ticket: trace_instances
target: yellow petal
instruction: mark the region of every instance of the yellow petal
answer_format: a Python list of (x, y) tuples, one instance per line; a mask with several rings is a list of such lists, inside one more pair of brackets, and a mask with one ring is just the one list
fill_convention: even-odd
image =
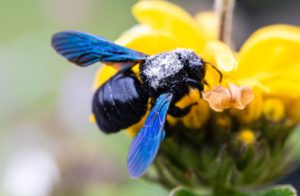
[[(259, 81), (254, 78), (250, 78), (252, 79), (239, 80), (238, 83), (240, 85), (246, 86), (246, 85), (251, 87), (252, 88), (256, 88), (265, 93), (269, 93), (272, 91), (260, 81)], [(232, 80), (227, 80), (230, 81)]]
[(159, 53), (164, 51), (171, 50), (176, 48), (178, 44), (177, 43), (175, 37), (170, 34), (160, 31), (156, 30), (144, 25), (136, 25), (121, 35), (116, 41), (116, 43), (129, 48), (142, 52), (149, 55)]
[(296, 75), (300, 70), (300, 60), (299, 56), (300, 52), (300, 28), (286, 25), (273, 25), (275, 26), (264, 27), (253, 34), (245, 43), (242, 47), (239, 56), (239, 65), (238, 72), (233, 76), (237, 79), (247, 79), (249, 78), (258, 80), (265, 86), (270, 89), (271, 93), (280, 94), (283, 89), (291, 96), (294, 94), (300, 95), (300, 88), (298, 84), (300, 81)]
[(96, 124), (96, 119), (94, 114), (91, 114), (89, 119), (90, 123), (94, 124), (95, 122)]
[(287, 78), (285, 82), (283, 77), (279, 79), (274, 79), (268, 83), (264, 84), (270, 88), (270, 94), (278, 96), (283, 96), (287, 97), (294, 98), (298, 97), (300, 94), (300, 85), (299, 87), (300, 82), (299, 80), (297, 81), (289, 81)]
[(274, 71), (268, 74), (265, 75), (268, 77), (260, 78), (260, 82), (269, 88), (269, 92), (267, 93), (272, 94), (278, 96), (286, 96), (292, 98), (294, 98), (299, 97), (300, 93), (300, 85), (298, 85), (300, 82), (299, 71), (300, 73), (300, 61), (297, 63), (291, 63), (287, 66), (284, 65), (285, 69), (284, 70), (280, 70)]
[(111, 66), (107, 65), (102, 65), (98, 70), (95, 77), (92, 88), (94, 91), (98, 88), (104, 83), (118, 72), (119, 71), (115, 68)]
[[(229, 74), (230, 73), (235, 72), (237, 69), (237, 62), (235, 58), (234, 54), (230, 48), (225, 44), (219, 41), (212, 41), (207, 44), (202, 54), (204, 61), (208, 62), (214, 65), (218, 69), (222, 72), (224, 79), (228, 78)], [(219, 74), (214, 68), (213, 70), (211, 66), (207, 65), (207, 69), (205, 77), (205, 79), (209, 84), (210, 86), (214, 86), (218, 85), (219, 81)]]
[[(201, 35), (201, 30), (198, 25), (196, 21), (184, 10), (178, 6), (169, 2), (165, 1), (141, 1), (134, 5), (132, 10), (133, 14), (138, 21), (142, 24), (149, 26), (154, 29), (168, 33), (175, 36), (179, 43), (178, 47), (194, 49), (197, 53), (200, 53), (204, 45), (205, 40)], [(157, 46), (161, 48), (161, 45)]]
[(216, 14), (212, 11), (208, 11), (204, 12), (201, 12), (197, 14), (196, 13), (195, 20), (197, 21), (198, 25), (202, 30), (201, 35), (204, 39), (206, 42), (213, 41), (218, 39), (218, 18)]
[(222, 42), (218, 41), (214, 41), (210, 42), (206, 45), (204, 54), (207, 59), (204, 59), (216, 65), (217, 67), (221, 72), (227, 74), (225, 73), (236, 71), (237, 69), (237, 62), (232, 51), (229, 46), (228, 46)]

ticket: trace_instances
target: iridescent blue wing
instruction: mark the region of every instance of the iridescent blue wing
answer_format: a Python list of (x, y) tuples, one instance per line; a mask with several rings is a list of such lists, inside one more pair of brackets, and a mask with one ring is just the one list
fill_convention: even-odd
[(153, 161), (158, 151), (160, 145), (165, 135), (165, 131), (163, 130), (169, 106), (171, 102), (173, 95), (169, 93), (166, 93), (159, 96), (154, 106), (151, 110), (145, 122), (143, 127), (131, 143), (128, 155), (128, 172), (132, 178), (137, 178), (141, 176), (145, 173), (147, 169)]
[(145, 59), (146, 55), (142, 53), (120, 46), (104, 38), (85, 33), (74, 31), (65, 31), (54, 34), (52, 38), (52, 45), (55, 50), (60, 54), (70, 61), (80, 66), (84, 67), (100, 61), (106, 63), (119, 66), (125, 65), (130, 66), (135, 64)]

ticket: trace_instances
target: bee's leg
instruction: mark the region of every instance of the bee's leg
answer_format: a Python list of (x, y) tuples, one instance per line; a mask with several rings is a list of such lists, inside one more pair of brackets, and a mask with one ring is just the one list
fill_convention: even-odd
[[(204, 89), (204, 87), (202, 83), (196, 80), (190, 79), (186, 79), (187, 84), (194, 88), (198, 89), (199, 91), (203, 91)], [(206, 81), (203, 83), (208, 83)]]
[(194, 103), (190, 104), (187, 106), (183, 108), (180, 108), (174, 105), (171, 105), (169, 109), (169, 112), (168, 112), (171, 116), (176, 117), (182, 117), (188, 114), (189, 113), (192, 106), (197, 105), (197, 103)]
[[(200, 98), (202, 98), (202, 92), (204, 89), (204, 85), (198, 81), (191, 79), (186, 79), (187, 84), (191, 86), (192, 88), (196, 88), (199, 92)], [(207, 84), (207, 82), (205, 81), (202, 83)]]
[(170, 137), (172, 135), (172, 131), (170, 131), (170, 126), (168, 122), (166, 120), (164, 128), (166, 134), (166, 138)]
[(209, 83), (205, 80), (203, 82), (204, 86), (205, 85), (209, 87), (210, 87)]
[(217, 67), (212, 64), (208, 62), (205, 62), (205, 64), (207, 64), (211, 66), (212, 68), (216, 70), (219, 75), (219, 83), (221, 83), (223, 78), (223, 74), (222, 73)]

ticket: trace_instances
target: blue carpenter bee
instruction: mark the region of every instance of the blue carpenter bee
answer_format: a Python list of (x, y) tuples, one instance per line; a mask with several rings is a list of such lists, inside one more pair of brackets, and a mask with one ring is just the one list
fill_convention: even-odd
[[(205, 82), (204, 80), (206, 63), (190, 49), (177, 49), (151, 56), (120, 46), (101, 37), (74, 31), (66, 31), (55, 34), (52, 38), (52, 45), (56, 51), (71, 62), (83, 67), (99, 62), (105, 63), (121, 68), (119, 72), (97, 89), (93, 97), (92, 110), (99, 128), (106, 133), (114, 133), (126, 128), (140, 121), (147, 111), (148, 100), (150, 99), (152, 107), (144, 125), (131, 143), (128, 155), (128, 169), (129, 173), (132, 178), (137, 178), (143, 175), (156, 156), (160, 145), (164, 138), (167, 130), (166, 117), (168, 114), (178, 118), (187, 115), (194, 104), (191, 104), (184, 108), (175, 107), (176, 102), (189, 93), (190, 88), (198, 89), (200, 95), (203, 90)], [(136, 63), (140, 63), (140, 77), (136, 76), (131, 69)], [(215, 68), (219, 72), (221, 81), (222, 74)]]

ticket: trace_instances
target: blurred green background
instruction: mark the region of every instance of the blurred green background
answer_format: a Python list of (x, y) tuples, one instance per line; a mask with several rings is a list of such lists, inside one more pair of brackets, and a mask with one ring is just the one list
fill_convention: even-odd
[[(25, 1), (17, 0), (0, 0), (0, 147), (0, 195), (7, 196), (82, 195), (86, 196), (101, 195), (167, 195), (167, 192), (158, 186), (139, 180), (130, 180), (127, 175), (126, 168), (126, 159), (130, 138), (123, 133), (108, 136), (98, 131), (97, 127), (88, 121), (90, 113), (92, 92), (91, 87), (95, 72), (100, 64), (83, 69), (72, 65), (54, 52), (50, 45), (51, 34), (63, 30), (79, 30), (103, 36), (113, 40), (136, 23), (130, 12), (131, 7), (137, 0), (29, 0)], [(252, 31), (262, 25), (280, 22), (296, 24), (300, 22), (298, 10), (292, 5), (286, 13), (278, 14), (283, 5), (275, 4), (269, 6), (271, 1), (245, 1), (239, 1), (236, 13), (239, 17), (235, 21), (235, 40), (238, 47)], [(192, 13), (212, 8), (212, 0), (185, 0), (180, 1), (172, 1), (180, 4)]]
[(47, 195), (151, 195), (163, 195), (167, 193), (159, 187), (135, 180), (130, 180), (127, 175), (126, 168), (127, 151), (130, 140), (124, 133), (108, 136), (101, 133), (95, 125), (89, 123), (92, 91), (91, 86), (95, 72), (100, 64), (84, 69), (79, 68), (69, 63), (54, 52), (50, 45), (50, 41), (52, 34), (58, 31), (71, 29), (84, 31), (102, 35), (113, 40), (125, 30), (132, 26), (135, 22), (129, 11), (135, 0), (109, 1), (89, 0), (0, 0), (0, 22), (1, 26), (0, 39), (0, 112), (0, 195), (40, 196)]

